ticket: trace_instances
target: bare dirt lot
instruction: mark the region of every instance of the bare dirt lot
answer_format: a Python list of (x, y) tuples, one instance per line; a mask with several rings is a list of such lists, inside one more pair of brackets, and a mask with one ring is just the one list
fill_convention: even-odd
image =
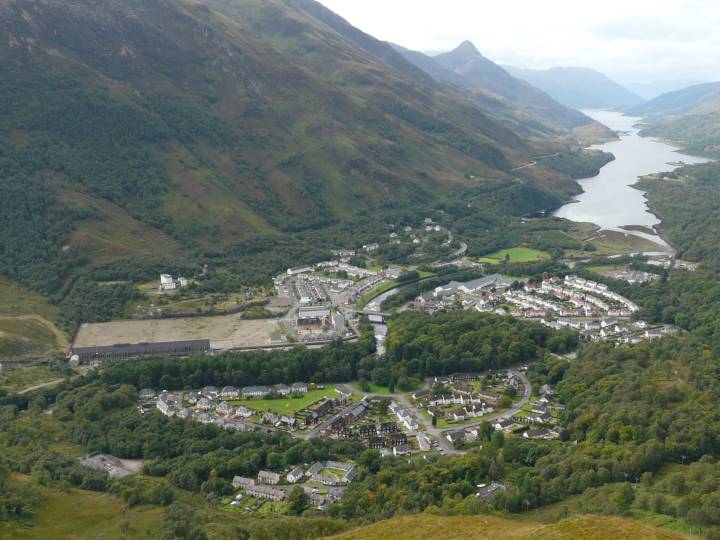
[(80, 460), (81, 464), (87, 467), (106, 472), (113, 478), (121, 478), (138, 472), (142, 470), (143, 460), (130, 460), (117, 458), (111, 455), (100, 454), (93, 456), (89, 456)]
[(82, 325), (74, 343), (75, 347), (109, 346), (107, 345), (163, 342), (200, 339), (210, 339), (212, 348), (224, 349), (268, 346), (270, 335), (279, 331), (279, 319), (243, 320), (238, 314), (219, 316), (164, 319), (116, 321), (104, 323), (87, 323)]

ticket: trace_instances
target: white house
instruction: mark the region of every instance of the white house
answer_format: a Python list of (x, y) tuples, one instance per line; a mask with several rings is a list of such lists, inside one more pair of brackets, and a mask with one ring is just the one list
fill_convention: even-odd
[(304, 476), (304, 470), (300, 467), (296, 467), (288, 473), (286, 477), (287, 481), (292, 484), (296, 483), (301, 480)]

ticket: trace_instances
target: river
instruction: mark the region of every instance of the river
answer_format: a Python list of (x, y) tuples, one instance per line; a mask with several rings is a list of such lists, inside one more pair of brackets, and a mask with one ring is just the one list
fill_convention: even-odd
[(681, 161), (687, 164), (704, 163), (706, 159), (680, 153), (677, 148), (652, 138), (641, 137), (635, 124), (642, 119), (626, 116), (616, 112), (591, 110), (582, 112), (612, 129), (622, 133), (619, 140), (590, 147), (612, 153), (616, 159), (602, 167), (598, 175), (578, 181), (583, 190), (574, 200), (558, 209), (554, 215), (574, 221), (594, 223), (603, 229), (627, 232), (649, 239), (659, 244), (667, 245), (660, 237), (637, 231), (622, 230), (622, 226), (638, 225), (653, 229), (660, 221), (649, 210), (644, 192), (632, 187), (640, 176), (678, 168), (668, 163)]

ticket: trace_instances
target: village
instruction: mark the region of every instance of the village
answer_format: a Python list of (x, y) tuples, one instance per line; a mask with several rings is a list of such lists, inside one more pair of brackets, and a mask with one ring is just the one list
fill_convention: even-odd
[(508, 315), (518, 318), (534, 320), (554, 329), (568, 328), (576, 331), (584, 338), (590, 341), (610, 341), (633, 344), (644, 340), (657, 338), (676, 330), (670, 326), (660, 325), (652, 327), (642, 320), (632, 320), (639, 309), (634, 303), (615, 292), (611, 291), (607, 285), (573, 275), (545, 279), (539, 283), (511, 281), (498, 274), (463, 283), (452, 282), (416, 297), (414, 304), (418, 308), (430, 313), (442, 309), (472, 309), (484, 313), (493, 312), (500, 315)]
[[(222, 387), (207, 386), (193, 391), (158, 391), (148, 388), (140, 390), (138, 409), (141, 414), (160, 414), (184, 420), (216, 425), (225, 429), (239, 431), (281, 431), (292, 437), (307, 439), (317, 437), (359, 442), (382, 455), (410, 459), (414, 456), (424, 459), (433, 454), (457, 454), (476, 441), (483, 426), (490, 425), (493, 429), (525, 438), (552, 439), (559, 437), (558, 418), (564, 407), (554, 399), (554, 392), (548, 384), (534, 392), (522, 368), (480, 372), (458, 373), (428, 379), (421, 389), (407, 393), (388, 394), (363, 392), (351, 384), (317, 384), (301, 382), (268, 386)], [(320, 510), (341, 497), (344, 489), (357, 475), (356, 464), (327, 461), (297, 465), (284, 470), (261, 470), (255, 479), (237, 476), (232, 481), (237, 494), (222, 501), (231, 511), (254, 512), (262, 508), (276, 512), (286, 501), (295, 485), (301, 487), (311, 505)], [(506, 488), (502, 484), (493, 483), (478, 487), (477, 497), (490, 501), (496, 490)]]
[[(279, 432), (298, 439), (324, 438), (359, 443), (383, 456), (413, 460), (463, 453), (480, 439), (482, 430), (491, 429), (520, 438), (550, 440), (562, 437), (559, 420), (564, 408), (548, 384), (534, 389), (526, 375), (527, 365), (508, 369), (458, 373), (428, 378), (417, 390), (401, 393), (361, 391), (357, 383), (323, 383), (288, 381), (271, 385), (206, 387), (184, 391), (141, 389), (138, 407), (140, 414), (155, 414), (217, 426), (227, 430)], [(379, 266), (372, 257), (379, 244), (368, 244), (357, 250), (335, 250), (332, 259), (286, 270), (273, 279), (273, 306), (282, 306), (282, 315), (261, 321), (264, 329), (253, 342), (241, 341), (245, 349), (269, 349), (303, 344), (316, 348), (337, 339), (356, 339), (362, 317), (367, 316), (374, 327), (378, 354), (382, 357), (387, 326), (382, 302), (403, 287), (402, 276), (416, 268), (405, 266)], [(574, 330), (585, 340), (633, 344), (674, 330), (664, 326), (651, 326), (637, 318), (638, 306), (606, 285), (572, 274), (547, 277), (539, 281), (493, 273), (467, 281), (450, 281), (422, 293), (400, 308), (429, 312), (461, 309), (531, 320), (557, 330)], [(309, 503), (319, 511), (338, 500), (357, 474), (355, 463), (329, 461), (293, 465), (283, 470), (261, 470), (255, 478), (235, 476), (232, 483), (236, 493), (220, 502), (229, 512), (282, 512), (295, 487), (301, 488)], [(237, 347), (238, 338), (224, 339), (203, 339), (77, 347), (73, 351), (78, 362), (99, 364), (105, 360), (158, 355), (214, 354)], [(188, 279), (162, 274), (158, 290), (161, 295), (174, 295), (188, 286)], [(611, 277), (639, 284), (657, 279), (655, 274), (617, 269)], [(507, 487), (497, 481), (477, 486), (476, 497), (487, 502)], [(488, 264), (459, 259), (456, 266), (481, 270)], [(249, 322), (235, 319), (233, 331), (243, 333)], [(424, 225), (429, 233), (437, 233), (439, 225), (429, 222)], [(414, 235), (410, 230), (391, 234), (391, 243), (401, 235)], [(417, 273), (416, 281), (434, 275)]]

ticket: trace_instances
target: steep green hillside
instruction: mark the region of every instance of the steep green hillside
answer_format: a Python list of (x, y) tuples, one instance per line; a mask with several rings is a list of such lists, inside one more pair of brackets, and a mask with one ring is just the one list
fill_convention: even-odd
[(629, 110), (629, 114), (645, 116), (648, 126), (643, 130), (642, 134), (671, 140), (691, 152), (713, 156), (720, 156), (720, 82), (697, 85), (664, 94), (646, 103)]
[(629, 109), (628, 114), (647, 116), (658, 115), (662, 116), (687, 114), (694, 111), (698, 112), (701, 108), (716, 109), (718, 100), (720, 100), (720, 81), (695, 85), (663, 94), (645, 103), (636, 106)]
[[(217, 249), (261, 236), (326, 227), (375, 211), (419, 205), (469, 186), (468, 172), (477, 178), (507, 179), (511, 168), (560, 139), (525, 139), (482, 112), (478, 105), (447, 90), (388, 46), (363, 33), (312, 1), (116, 0), (100, 4), (86, 0), (53, 1), (5, 0), (0, 5), (0, 198), (5, 221), (0, 241), (0, 272), (44, 291), (55, 291), (83, 265), (138, 255), (163, 255), (210, 247)], [(555, 190), (569, 191), (573, 185), (539, 169), (535, 178)]]

